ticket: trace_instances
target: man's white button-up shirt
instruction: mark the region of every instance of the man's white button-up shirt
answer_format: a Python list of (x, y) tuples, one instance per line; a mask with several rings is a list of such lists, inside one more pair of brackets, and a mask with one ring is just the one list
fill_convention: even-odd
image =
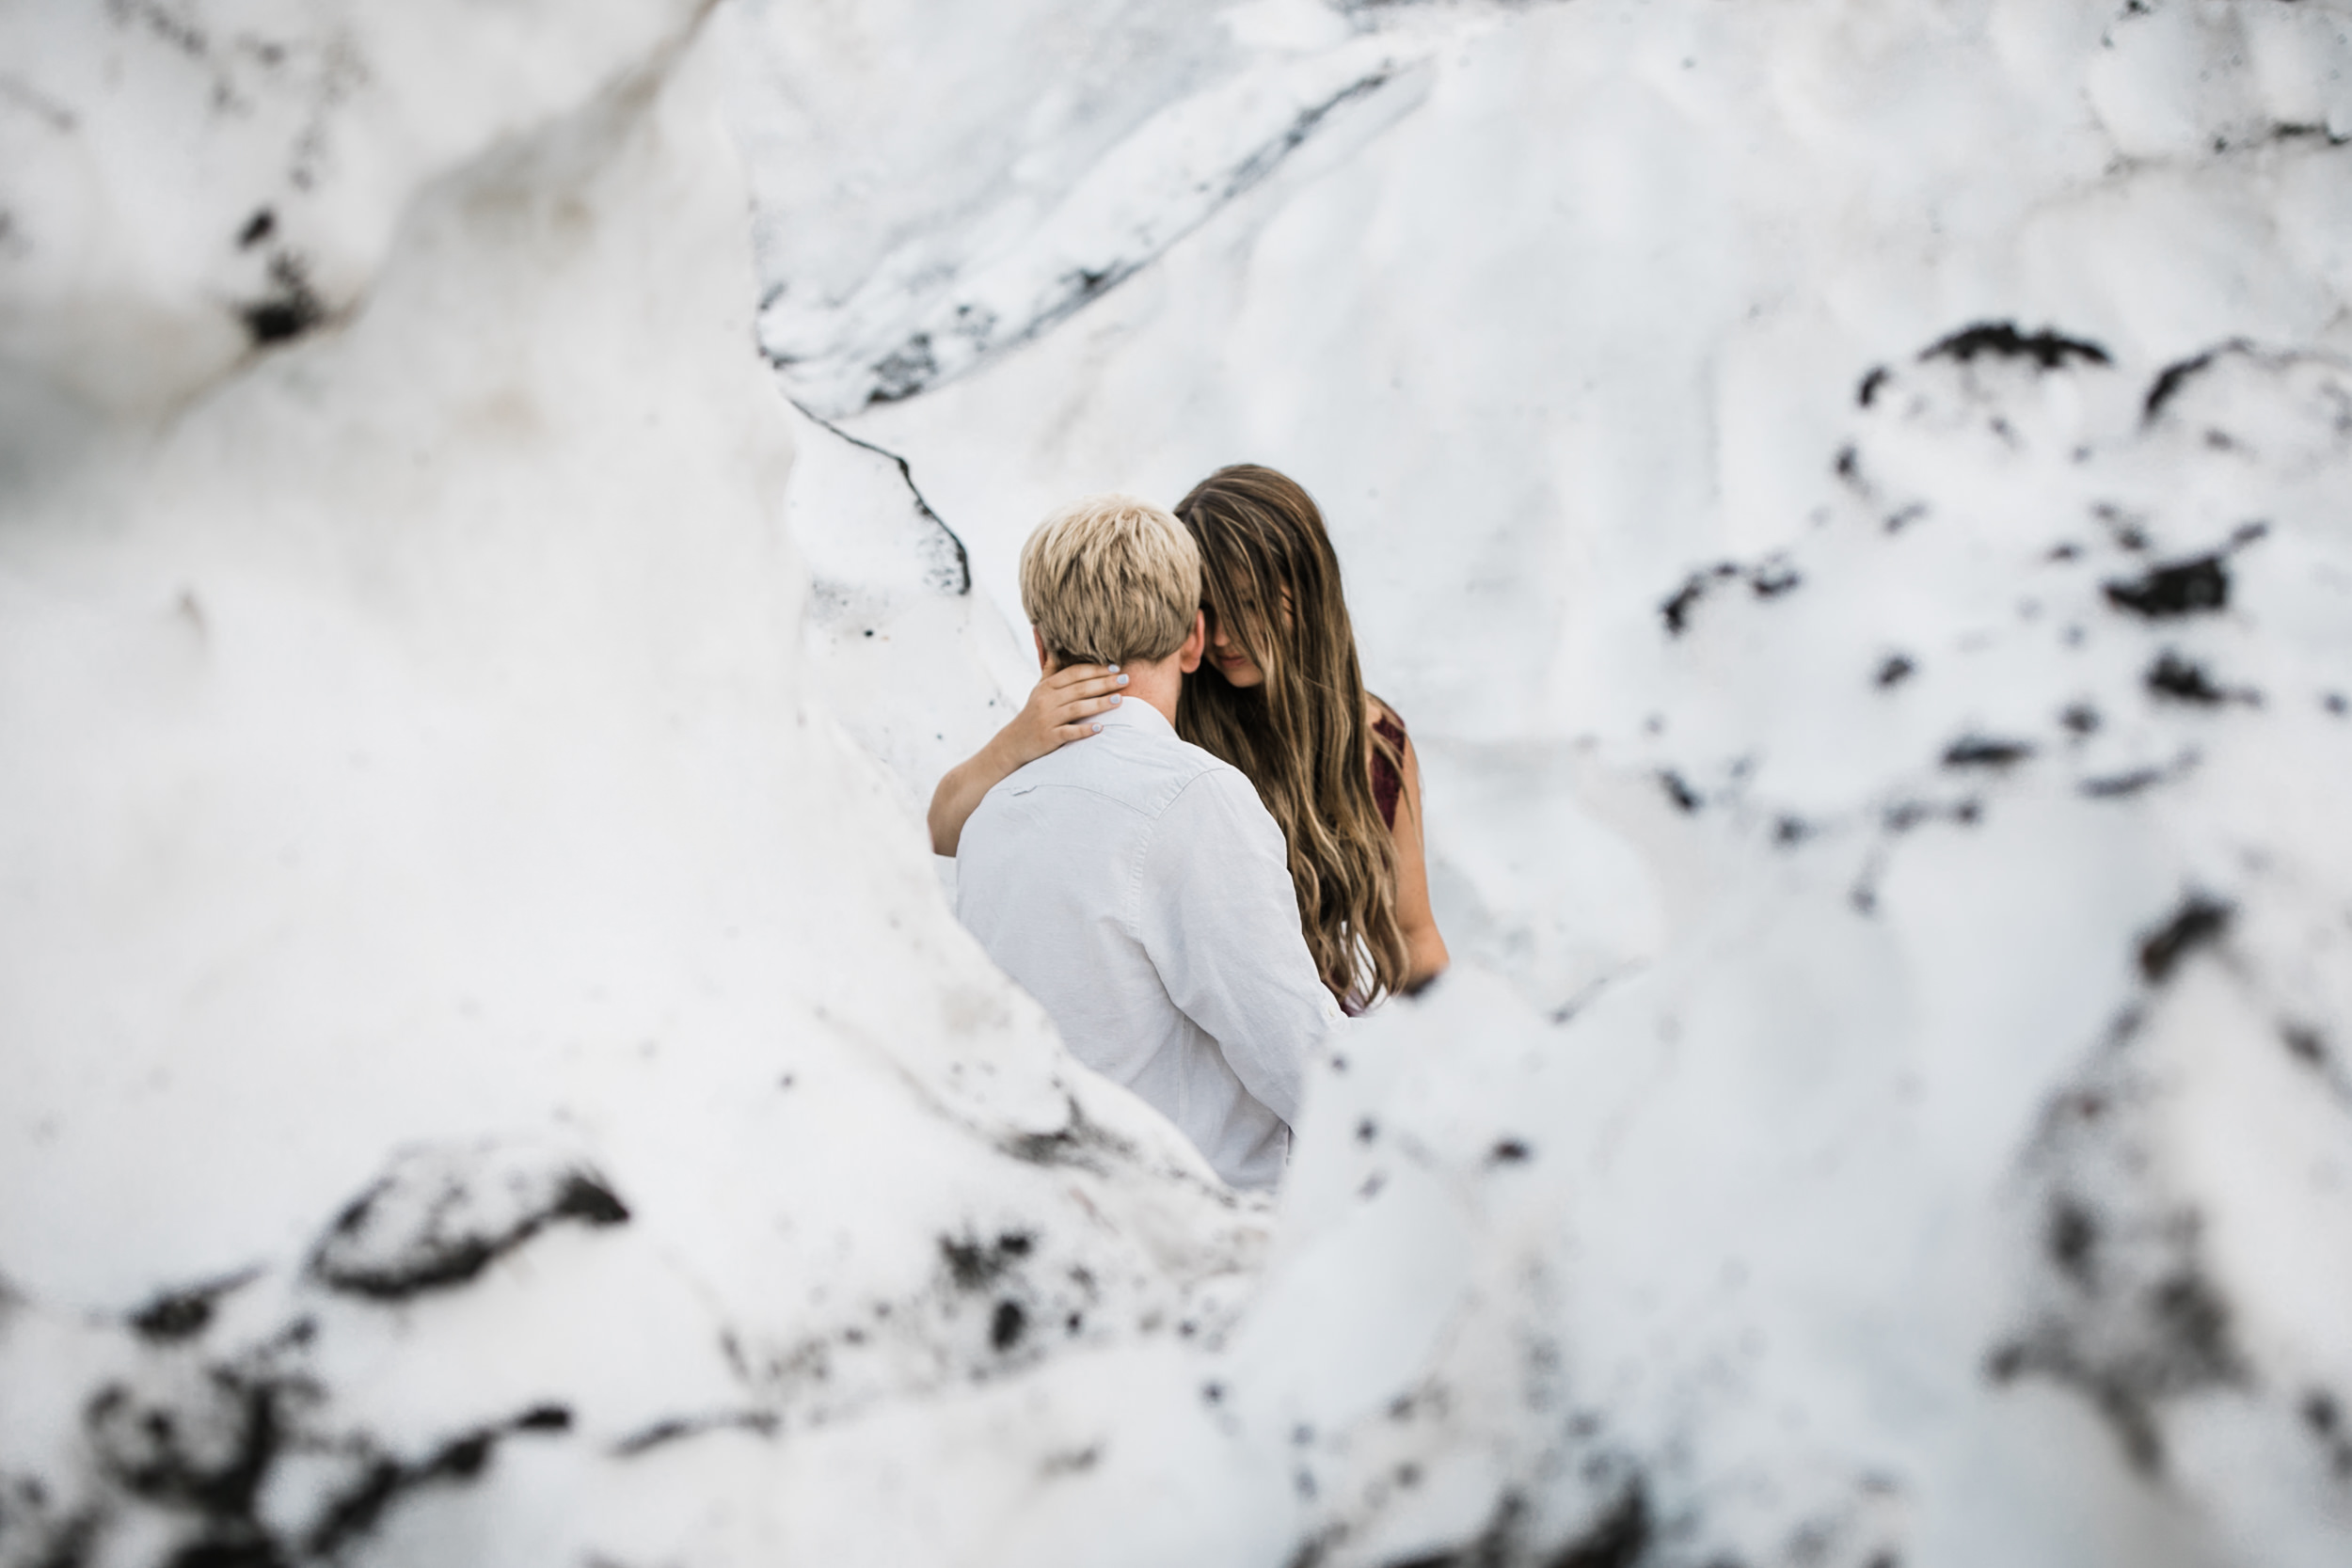
[(1303, 938), (1282, 834), (1243, 773), (1180, 737), (1152, 705), (1133, 699), (1101, 716), (1103, 731), (1026, 765), (992, 788), (962, 828), (957, 859), (958, 915), (994, 960), (1047, 1009), (1078, 1059), (1134, 1090), (1185, 1132), (1224, 1180), (1237, 1187), (1273, 1186), (1283, 1173), (1308, 1053), (1345, 1020), (1319, 977)]

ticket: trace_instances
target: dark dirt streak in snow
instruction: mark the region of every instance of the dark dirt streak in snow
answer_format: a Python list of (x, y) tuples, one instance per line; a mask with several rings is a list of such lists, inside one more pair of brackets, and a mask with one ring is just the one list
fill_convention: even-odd
[(845, 442), (885, 458), (896, 467), (918, 514), (938, 530), (952, 549), (955, 564), (953, 578), (943, 578), (937, 586), (958, 596), (970, 594), (972, 579), (968, 550), (959, 535), (949, 528), (926, 499), (914, 477), (908, 458), (849, 433), (794, 399), (794, 406), (813, 421)]
[[(1260, 184), (1315, 134), (1331, 115), (1348, 103), (1376, 92), (1394, 79), (1395, 71), (1383, 68), (1351, 83), (1329, 98), (1301, 110), (1279, 135), (1251, 151), (1226, 175), (1217, 200), (1191, 223), (1167, 236), (1147, 254), (1113, 259), (1098, 266), (1075, 268), (1061, 277), (1058, 295), (1014, 334), (989, 346), (983, 359), (1044, 334), (1143, 269), (1235, 199)], [(912, 396), (932, 384), (928, 381), (898, 393), (898, 397)]]
[[(2109, 1425), (2134, 1468), (2149, 1476), (2162, 1474), (2166, 1453), (2156, 1411), (2165, 1402), (2208, 1388), (2245, 1386), (2250, 1374), (2233, 1338), (2231, 1307), (2209, 1279), (2193, 1268), (2184, 1268), (2153, 1280), (2101, 1291), (2086, 1288), (2085, 1296), (2111, 1295), (2120, 1299), (2085, 1308), (2086, 1324), (2045, 1327), (2042, 1333), (1999, 1347), (1986, 1364), (1987, 1376), (1997, 1386), (2032, 1374), (2076, 1388)], [(2097, 1242), (2095, 1234), (2070, 1236), (2053, 1232), (2050, 1245), (2077, 1245), (2084, 1255), (2061, 1265), (2078, 1273)], [(2124, 1318), (2132, 1327), (2120, 1332), (2104, 1318)], [(2102, 1343), (2110, 1337), (2124, 1340), (2128, 1349)]]
[(2169, 979), (2183, 959), (2192, 953), (2216, 942), (2225, 935), (2234, 915), (2233, 906), (2200, 893), (2190, 893), (2164, 924), (2144, 936), (2137, 948), (2137, 964), (2145, 979), (2157, 986)]
[(2219, 555), (2208, 555), (2156, 567), (2137, 578), (2106, 582), (2102, 588), (2106, 600), (2118, 609), (2149, 619), (2167, 619), (2221, 610), (2229, 604), (2230, 578)]
[(1804, 575), (1781, 556), (1773, 554), (1745, 568), (1734, 562), (1724, 562), (1692, 571), (1672, 595), (1659, 605), (1661, 621), (1669, 637), (1680, 637), (1688, 629), (1692, 611), (1716, 586), (1737, 579), (1745, 579), (1755, 598), (1764, 601), (1775, 600), (1804, 585)]
[(1017, 1230), (1001, 1233), (992, 1244), (967, 1233), (964, 1237), (940, 1237), (939, 1249), (958, 1290), (979, 1292), (1031, 1255), (1036, 1240), (1031, 1233)]
[(369, 1466), (358, 1484), (342, 1494), (326, 1511), (303, 1544), (307, 1553), (332, 1558), (358, 1540), (371, 1534), (396, 1502), (419, 1488), (437, 1484), (473, 1482), (487, 1469), (502, 1438), (520, 1433), (559, 1434), (569, 1431), (573, 1419), (567, 1408), (550, 1405), (534, 1408), (506, 1422), (475, 1430), (450, 1440), (421, 1461), (409, 1463), (383, 1456)]
[(60, 135), (71, 135), (79, 129), (79, 119), (72, 110), (50, 98), (13, 74), (0, 74), (0, 106), (13, 107), (32, 117), (53, 133)]
[(2077, 784), (2077, 792), (2085, 798), (2098, 800), (2126, 799), (2165, 781), (2167, 775), (2164, 769), (2151, 767), (2134, 769), (2124, 773), (2086, 779)]
[[(1646, 1487), (1637, 1476), (1578, 1536), (1546, 1550), (1529, 1540), (1528, 1504), (1517, 1490), (1504, 1492), (1481, 1535), (1454, 1549), (1391, 1562), (1388, 1568), (1501, 1568), (1503, 1564), (1524, 1562), (1546, 1568), (1633, 1568), (1648, 1552), (1657, 1531)], [(1321, 1552), (1294, 1559), (1294, 1565), (1319, 1560)]]
[(402, 1235), (385, 1257), (373, 1256), (367, 1242), (379, 1205), (400, 1203), (408, 1179), (399, 1174), (380, 1180), (339, 1215), (310, 1258), (309, 1274), (328, 1289), (389, 1304), (468, 1283), (496, 1259), (518, 1248), (552, 1223), (569, 1221), (601, 1228), (628, 1223), (628, 1208), (598, 1179), (583, 1171), (567, 1171), (547, 1203), (501, 1226), (441, 1234), (428, 1226), (414, 1234)]
[(271, 258), (268, 268), (270, 289), (262, 295), (237, 307), (237, 313), (256, 349), (290, 341), (326, 323), (328, 311), (310, 283), (307, 268), (299, 257), (283, 251)]
[(2069, 338), (2048, 328), (2031, 335), (2021, 333), (2014, 322), (1986, 322), (1974, 325), (1937, 342), (1920, 355), (1922, 361), (1946, 357), (1966, 365), (1982, 356), (2005, 358), (2028, 358), (2043, 371), (2061, 370), (2075, 361), (2107, 367), (2113, 361), (2103, 346), (2090, 341)]
[(130, 1316), (130, 1325), (143, 1338), (157, 1344), (188, 1339), (202, 1333), (212, 1321), (215, 1301), (257, 1278), (262, 1271), (257, 1266), (216, 1279), (158, 1294)]
[(2177, 650), (2165, 649), (2142, 677), (2147, 689), (2156, 698), (2201, 706), (2218, 706), (2234, 701), (2260, 706), (2261, 694), (2249, 689), (2229, 688), (2217, 684), (2204, 666), (2181, 655)]
[(1941, 766), (1947, 769), (1988, 768), (2003, 770), (2031, 757), (2036, 750), (2030, 742), (1971, 734), (1954, 741), (1942, 755)]
[(1047, 1167), (1065, 1166), (1103, 1170), (1104, 1157), (1132, 1158), (1137, 1155), (1134, 1146), (1089, 1120), (1074, 1098), (1068, 1099), (1069, 1118), (1063, 1127), (1049, 1132), (1016, 1133), (1000, 1141), (1002, 1151), (1026, 1163)]
[(1302, 110), (1279, 136), (1249, 154), (1228, 178), (1222, 195), (1227, 202), (1253, 188), (1314, 135), (1327, 118), (1344, 104), (1375, 92), (1393, 79), (1394, 71), (1384, 68), (1357, 80), (1325, 101)]
[[(943, 368), (933, 348), (933, 331), (928, 327), (915, 330), (867, 367), (871, 379), (864, 406), (904, 401), (972, 372), (1002, 353), (1035, 340), (1152, 263), (1230, 204), (1269, 177), (1346, 104), (1374, 95), (1398, 77), (1395, 69), (1385, 66), (1351, 83), (1321, 102), (1301, 109), (1282, 130), (1225, 171), (1216, 199), (1189, 222), (1166, 234), (1140, 237), (1136, 254), (1106, 258), (1073, 267), (1057, 279), (1058, 289), (1030, 317), (1001, 337), (994, 334), (993, 315), (971, 316), (972, 305), (961, 307), (956, 330), (978, 341), (978, 354), (968, 365)], [(781, 371), (790, 362), (785, 356), (766, 356)]]
[(1659, 770), (1657, 777), (1670, 802), (1679, 811), (1685, 814), (1694, 814), (1701, 809), (1704, 800), (1675, 769), (1668, 768)]
[[(2233, 1302), (2201, 1256), (2205, 1216), (2151, 1175), (2148, 1148), (2164, 1086), (2132, 1049), (2146, 1014), (2135, 1006), (2117, 1015), (2092, 1066), (2048, 1101), (2028, 1164), (2038, 1191), (2037, 1303), (2019, 1331), (1995, 1343), (1984, 1362), (1984, 1376), (1996, 1386), (2033, 1377), (2071, 1389), (2107, 1424), (2128, 1462), (2145, 1476), (2160, 1476), (2165, 1465), (2164, 1412), (2172, 1403), (2217, 1388), (2252, 1386), (2254, 1373), (2236, 1334)], [(2194, 892), (2137, 948), (2139, 968), (2149, 984), (2161, 985), (2186, 954), (2219, 939), (2229, 922), (2229, 907)]]
[(746, 1410), (665, 1418), (628, 1435), (612, 1445), (610, 1451), (614, 1458), (632, 1458), (669, 1444), (723, 1431), (747, 1432), (763, 1437), (774, 1435), (781, 1422), (773, 1413), (762, 1410)]

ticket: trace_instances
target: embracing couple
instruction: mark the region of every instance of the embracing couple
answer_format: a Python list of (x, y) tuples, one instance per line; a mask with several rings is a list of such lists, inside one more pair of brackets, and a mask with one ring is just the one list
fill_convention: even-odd
[(1020, 557), (1021, 590), (1043, 674), (1020, 716), (938, 784), (930, 818), (935, 851), (958, 858), (958, 915), (996, 962), (1045, 1007), (1078, 1059), (1133, 1089), (1183, 1130), (1228, 1183), (1263, 1188), (1282, 1176), (1308, 1054), (1350, 1015), (1435, 977), (1448, 960), (1428, 905), (1417, 763), (1400, 719), (1365, 691), (1335, 557), (1319, 511), (1302, 487), (1268, 467), (1221, 468), (1169, 512), (1126, 496), (1089, 497), (1053, 515), (1030, 536)]

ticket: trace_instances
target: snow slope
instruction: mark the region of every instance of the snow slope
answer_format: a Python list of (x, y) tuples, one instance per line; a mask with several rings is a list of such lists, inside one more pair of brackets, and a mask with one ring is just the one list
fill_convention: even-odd
[[(180, 184), (171, 214), (233, 257), (260, 199), (284, 214), (263, 244), (358, 260), (300, 331), (268, 328), (176, 248), (142, 303), (48, 256), (122, 190), (105, 157), (56, 155), (8, 209), (24, 264), (8, 343), (11, 387), (68, 438), (21, 447), (9, 470), (0, 619), (7, 962), (0, 1183), (0, 1562), (528, 1560), (703, 1550), (770, 1483), (724, 1477), (816, 1428), (1047, 1364), (1216, 1329), (1264, 1229), (1156, 1116), (1080, 1070), (952, 922), (887, 778), (803, 692), (800, 632), (810, 584), (782, 514), (795, 437), (747, 338), (752, 301), (738, 166), (716, 119), (713, 49), (691, 6), (607, 15), (200, 12), (18, 13), (10, 26), (66, 38), (90, 70), (54, 80), (56, 135)], [(319, 134), (332, 152), (307, 186), (249, 151), (252, 114), (200, 91), (223, 57), (344, 58), (358, 84)], [(92, 388), (100, 349), (66, 326), (135, 305), (163, 328), (143, 398), (106, 403)], [(314, 231), (305, 192), (392, 166), (406, 182), (324, 200)], [(424, 164), (407, 126), (469, 127)], [(767, 1560), (772, 1532), (756, 1523), (723, 1555)]]
[[(454, 1561), (1425, 1564), (2335, 1564), (2352, 1545), (2352, 1067), (2346, 846), (2328, 786), (2350, 747), (2352, 8), (2296, 4), (1420, 4), (312, 7), (181, 2), (4, 11), (0, 330), (0, 1565)], [(1434, 888), (1462, 969), (1326, 1057), (1279, 1211), (1224, 1194), (1165, 1122), (1078, 1067), (956, 927), (924, 863), (920, 802), (1026, 683), (1009, 568), (1033, 518), (1083, 488), (1163, 494), (1241, 456), (1286, 466), (1327, 503), (1375, 683), (1406, 711), (1427, 764)]]
[(1028, 8), (1014, 25), (939, 37), (885, 8), (808, 29), (789, 8), (749, 7), (732, 109), (756, 170), (763, 346), (793, 398), (902, 460), (1009, 620), (1013, 553), (1033, 518), (1072, 493), (1116, 485), (1170, 499), (1219, 462), (1272, 461), (1318, 492), (1339, 539), (1372, 678), (1410, 718), (1429, 773), (1433, 887), (1457, 952), (1494, 970), (1388, 1020), (1316, 1104), (1268, 1281), (1220, 1386), (1237, 1434), (1293, 1476), (1294, 1535), (1312, 1561), (2335, 1561), (2345, 1552), (2344, 1334), (2316, 1307), (2342, 1271), (2344, 842), (2325, 793), (2343, 738), (2344, 360), (2352, 342), (2352, 12), (2334, 5), (1979, 3), (1912, 13), (1853, 4)]

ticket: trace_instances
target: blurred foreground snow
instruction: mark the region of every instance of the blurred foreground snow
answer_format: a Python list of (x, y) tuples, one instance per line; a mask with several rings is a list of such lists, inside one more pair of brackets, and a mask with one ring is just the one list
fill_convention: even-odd
[[(2352, 762), (2352, 6), (1968, 0), (1914, 15), (1860, 4), (1235, 5), (300, 7), (254, 3), (1, 10), (0, 508), (0, 1565), (529, 1562), (2337, 1564), (2352, 1532), (2352, 848), (2330, 787)], [(1244, 456), (1296, 472), (1330, 511), (1375, 684), (1400, 704), (1426, 757), (1438, 913), (1472, 962), (1327, 1059), (1279, 1212), (1234, 1199), (1156, 1116), (1076, 1066), (952, 923), (922, 852), (929, 781), (997, 724), (1028, 678), (1009, 594), (1012, 549), (1048, 504), (1109, 484), (1161, 496)]]

